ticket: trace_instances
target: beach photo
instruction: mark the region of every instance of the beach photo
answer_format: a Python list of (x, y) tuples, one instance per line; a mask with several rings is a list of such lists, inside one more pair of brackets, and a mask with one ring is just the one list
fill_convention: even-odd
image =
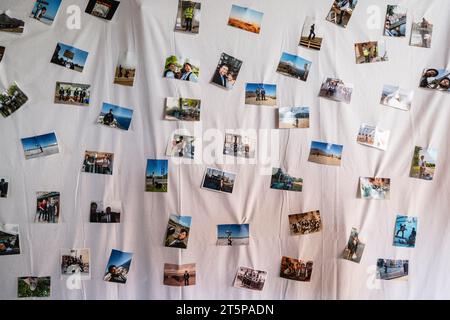
[(308, 161), (326, 165), (340, 166), (342, 154), (343, 146), (341, 145), (327, 143), (323, 142), (313, 141), (311, 143), (310, 153), (308, 159)]
[(245, 89), (245, 104), (250, 105), (255, 105), (276, 106), (277, 103), (276, 98), (276, 85), (272, 84), (256, 83), (247, 83)]
[(426, 180), (431, 180), (433, 179), (436, 167), (437, 154), (437, 150), (433, 148), (425, 149), (421, 147), (415, 146), (410, 172), (410, 177), (415, 178)]
[(8, 177), (0, 176), (0, 198), (7, 198), (9, 185), (10, 181), (10, 180)]
[(24, 21), (18, 18), (16, 18), (7, 14), (4, 10), (0, 15), (0, 31), (15, 33), (23, 33), (24, 29), (25, 23)]
[(228, 22), (228, 25), (234, 27), (247, 31), (258, 34), (260, 33), (261, 23), (263, 17), (263, 13), (255, 10), (240, 6), (236, 5), (232, 5), (232, 6)]
[(18, 277), (18, 298), (24, 298), (35, 297), (39, 298), (50, 297), (51, 280), (51, 276), (43, 277), (33, 277), (30, 276), (26, 277)]
[(249, 224), (224, 224), (220, 225), (217, 225), (217, 246), (228, 246), (245, 245), (249, 245)]
[(406, 17), (407, 9), (397, 5), (387, 5), (387, 9), (385, 18), (384, 31), (384, 36), (399, 37), (404, 37), (406, 33)]
[(214, 191), (220, 192), (227, 193), (231, 194), (233, 190), (236, 177), (236, 173), (227, 172), (214, 168), (207, 168), (205, 172), (202, 184), (202, 188)]
[(350, 19), (358, 1), (359, 0), (335, 0), (333, 3), (331, 8), (326, 18), (326, 20), (335, 24), (341, 26), (345, 28), (349, 22)]
[(278, 110), (278, 129), (304, 128), (309, 128), (310, 124), (310, 114), (309, 107), (279, 107)]
[(286, 76), (293, 77), (302, 81), (306, 81), (308, 76), (311, 65), (312, 62), (305, 59), (301, 57), (283, 52), (278, 65), (276, 71)]
[(330, 99), (336, 101), (343, 102), (348, 104), (350, 103), (353, 90), (353, 84), (345, 84), (342, 80), (333, 78), (327, 78), (322, 84), (320, 89), (319, 96)]
[(168, 145), (166, 151), (166, 156), (183, 158), (194, 159), (194, 155), (195, 147), (194, 143), (196, 139), (192, 136), (178, 134), (174, 134), (170, 140), (169, 139)]
[(393, 246), (402, 247), (414, 248), (416, 240), (417, 232), (417, 226), (418, 218), (416, 217), (405, 216), (401, 215), (397, 215), (395, 225), (393, 244)]
[(230, 133), (225, 133), (223, 152), (224, 155), (228, 155), (236, 157), (250, 158), (254, 158), (256, 153), (256, 141), (250, 137), (238, 134)]
[(238, 288), (242, 288), (259, 291), (262, 291), (267, 277), (267, 272), (245, 267), (239, 267), (234, 280), (233, 287)]
[(227, 89), (232, 89), (235, 84), (243, 62), (240, 60), (229, 55), (225, 53), (222, 53), (219, 60), (218, 64), (215, 70), (212, 78), (211, 83)]
[(84, 172), (89, 173), (102, 174), (111, 175), (113, 174), (113, 170), (114, 154), (112, 153), (93, 151), (85, 151), (85, 154), (83, 162), (81, 171)]
[(164, 67), (163, 76), (164, 78), (181, 80), (193, 82), (197, 83), (199, 75), (199, 63), (195, 60), (179, 56), (172, 55), (167, 58), (166, 59)]
[(316, 18), (312, 17), (307, 16), (303, 25), (303, 26), (299, 43), (299, 47), (300, 46), (317, 50), (320, 50), (322, 43), (323, 38), (322, 37), (321, 32), (317, 30), (315, 19)]
[(355, 52), (356, 64), (373, 63), (373, 62), (388, 61), (388, 58), (386, 48), (386, 44), (384, 40), (382, 41), (375, 41), (360, 43), (355, 43)]
[(124, 284), (126, 283), (130, 267), (132, 261), (133, 253), (128, 252), (124, 252), (117, 250), (113, 249), (106, 267), (105, 274), (103, 280), (109, 282)]
[(120, 223), (121, 219), (121, 208), (122, 206), (120, 201), (109, 201), (105, 202), (101, 201), (91, 201), (90, 205), (89, 222), (92, 223)]
[(145, 192), (168, 192), (168, 160), (162, 159), (148, 159), (146, 169), (146, 177)]
[(5, 255), (11, 255), (20, 254), (19, 230), (19, 225), (15, 224), (4, 224), (0, 223), (0, 256)]
[(296, 191), (301, 192), (303, 185), (303, 179), (294, 177), (286, 173), (280, 168), (272, 168), (272, 175), (271, 177), (270, 188), (273, 189), (291, 191)]
[(168, 223), (166, 231), (165, 244), (166, 247), (178, 248), (183, 249), (187, 249), (188, 241), (189, 239), (190, 229), (192, 218), (191, 216), (182, 216), (171, 214)]
[(133, 110), (115, 105), (107, 103), (103, 103), (102, 108), (97, 120), (97, 123), (107, 126), (111, 128), (115, 128), (124, 130), (128, 130), (132, 120)]
[(87, 7), (86, 6), (85, 12), (94, 16), (107, 20), (111, 20), (118, 7), (120, 3), (119, 1), (111, 0), (89, 0)]
[(37, 192), (36, 195), (37, 200), (36, 203), (36, 209), (34, 217), (34, 223), (58, 223), (60, 219), (61, 215), (60, 194), (59, 192)]
[(382, 259), (378, 259), (377, 264), (376, 279), (385, 280), (398, 280), (407, 281), (408, 279), (409, 260), (404, 260)]
[(56, 86), (54, 99), (54, 103), (59, 104), (64, 104), (80, 106), (89, 106), (90, 98), (90, 85), (86, 84), (82, 84), (61, 82), (56, 82)]
[(88, 56), (88, 52), (76, 48), (62, 43), (58, 43), (53, 54), (50, 62), (58, 65), (75, 71), (82, 72), (84, 68)]
[(359, 182), (360, 194), (361, 198), (365, 199), (382, 200), (388, 200), (390, 197), (390, 178), (360, 177)]
[(384, 85), (382, 90), (382, 94), (380, 102), (383, 105), (407, 111), (410, 110), (414, 94), (414, 90), (409, 90), (403, 89), (397, 86), (389, 85)]
[(424, 16), (421, 21), (416, 22), (412, 22), (411, 32), (410, 39), (410, 46), (413, 46), (425, 48), (431, 48), (432, 33), (433, 29), (433, 25)]
[(175, 31), (186, 32), (184, 33), (199, 34), (199, 29), (201, 13), (201, 3), (192, 1), (179, 0), (176, 19)]
[(280, 277), (291, 280), (306, 282), (310, 282), (313, 268), (313, 261), (304, 261), (289, 257), (283, 256), (281, 262)]
[(25, 159), (30, 159), (38, 157), (47, 156), (59, 153), (58, 142), (55, 133), (50, 133), (46, 134), (27, 138), (22, 138), (21, 141), (24, 149)]
[(136, 67), (136, 57), (134, 52), (130, 51), (126, 51), (121, 53), (116, 67), (114, 79), (114, 83), (116, 84), (128, 86), (133, 86), (135, 77)]
[(188, 286), (196, 284), (196, 265), (195, 263), (179, 265), (164, 263), (164, 279), (163, 281), (164, 285), (173, 286)]
[(322, 231), (322, 222), (319, 210), (312, 211), (298, 214), (292, 214), (288, 216), (290, 229), (290, 235), (304, 235)]
[(359, 237), (359, 233), (357, 229), (352, 227), (349, 239), (345, 248), (342, 255), (342, 258), (356, 263), (360, 263), (363, 253), (365, 246), (365, 244), (360, 241)]
[(87, 248), (83, 248), (81, 249), (66, 249), (62, 250), (61, 259), (61, 273), (62, 277), (67, 277), (77, 275), (79, 280), (85, 280), (90, 279), (90, 250)]
[(376, 148), (382, 150), (386, 150), (389, 139), (390, 131), (379, 128), (379, 127), (363, 123), (360, 127), (357, 137), (357, 142), (360, 144)]
[(52, 24), (55, 18), (59, 8), (62, 0), (36, 0), (35, 4), (30, 15), (31, 18), (35, 19), (44, 23), (48, 25)]
[(447, 92), (450, 92), (450, 71), (443, 69), (424, 69), (420, 81), (419, 87), (424, 88)]
[(25, 93), (21, 90), (16, 82), (11, 85), (4, 91), (0, 95), (0, 112), (4, 118), (9, 116), (16, 111), (25, 104), (29, 100)]
[(165, 115), (164, 120), (195, 121), (200, 121), (200, 113), (201, 101), (197, 99), (168, 97), (166, 99), (164, 114)]

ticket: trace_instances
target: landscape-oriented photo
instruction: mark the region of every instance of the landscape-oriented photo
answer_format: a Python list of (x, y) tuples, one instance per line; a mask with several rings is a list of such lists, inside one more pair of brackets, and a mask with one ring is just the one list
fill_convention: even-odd
[(97, 120), (97, 123), (110, 127), (124, 130), (128, 130), (131, 123), (133, 113), (132, 109), (125, 108), (115, 105), (107, 103), (103, 103), (102, 108)]
[(236, 175), (235, 173), (227, 172), (214, 168), (207, 168), (205, 172), (202, 184), (202, 188), (214, 191), (222, 192), (231, 194), (233, 191)]
[(190, 233), (190, 228), (192, 220), (192, 216), (182, 216), (171, 214), (168, 223), (166, 231), (165, 246), (174, 248), (187, 249), (188, 242)]
[(265, 271), (255, 270), (251, 268), (243, 267), (239, 267), (234, 280), (233, 287), (238, 288), (242, 288), (259, 291), (262, 291), (267, 277), (267, 272)]
[(228, 25), (247, 31), (259, 34), (261, 27), (261, 22), (263, 17), (263, 13), (248, 8), (235, 5), (232, 5), (232, 7), (228, 22)]
[(382, 259), (378, 259), (377, 264), (376, 279), (385, 280), (400, 280), (407, 281), (408, 279), (409, 260), (404, 260)]
[(424, 16), (420, 22), (412, 22), (411, 34), (410, 39), (410, 46), (413, 46), (425, 48), (430, 48), (431, 45), (433, 26)]
[(85, 10), (85, 12), (94, 16), (107, 20), (111, 20), (118, 7), (120, 3), (120, 1), (112, 0), (89, 0), (88, 4)]
[(279, 63), (276, 71), (284, 75), (292, 77), (304, 81), (306, 81), (309, 74), (310, 67), (312, 62), (305, 59), (301, 57), (283, 52)]
[(415, 247), (417, 232), (417, 226), (418, 218), (416, 217), (405, 216), (401, 215), (397, 215), (395, 225), (393, 244), (394, 246), (401, 247), (413, 248)]
[(383, 87), (382, 94), (380, 102), (383, 105), (407, 111), (410, 110), (414, 94), (414, 90), (409, 90), (403, 89), (397, 86), (389, 85), (384, 85)]
[(80, 106), (89, 106), (90, 98), (90, 85), (86, 84), (82, 84), (61, 82), (56, 82), (56, 87), (55, 92), (54, 103), (60, 104), (64, 104)]
[(58, 142), (55, 133), (47, 133), (49, 134), (40, 135), (32, 137), (24, 138), (21, 139), (22, 145), (24, 150), (25, 158), (28, 159), (55, 154), (59, 153)]
[(5, 13), (7, 12), (2, 12), (0, 15), (0, 31), (10, 32), (15, 33), (23, 33), (25, 24), (26, 23), (22, 20), (14, 17), (10, 14)]
[(322, 230), (322, 221), (319, 210), (312, 211), (298, 214), (292, 214), (288, 216), (290, 229), (290, 235), (303, 235), (318, 232)]
[(349, 22), (358, 1), (359, 0), (335, 0), (333, 3), (331, 8), (326, 18), (326, 20), (335, 24), (341, 26), (345, 28)]
[(276, 106), (277, 102), (276, 91), (276, 85), (272, 84), (256, 83), (247, 83), (245, 90), (245, 104), (252, 105)]
[(278, 110), (278, 129), (304, 128), (309, 128), (310, 124), (310, 114), (309, 107), (279, 107)]
[(370, 41), (372, 42), (356, 43), (355, 46), (355, 51), (356, 63), (359, 64), (387, 61), (389, 60), (386, 49), (386, 45), (385, 41)]
[(306, 282), (310, 282), (313, 269), (313, 261), (305, 261), (283, 256), (281, 262), (280, 277), (287, 279), (298, 281)]
[(46, 277), (34, 277), (28, 276), (30, 277), (18, 277), (18, 298), (38, 297), (39, 298), (46, 297), (50, 297), (51, 280), (50, 276)]
[(333, 144), (322, 142), (312, 141), (308, 161), (326, 165), (340, 166), (343, 147), (342, 145)]
[[(320, 50), (322, 43), (323, 38), (322, 38), (321, 34), (317, 29), (315, 19), (314, 17), (306, 17), (302, 30), (299, 45), (304, 47), (313, 49), (318, 50)], [(316, 34), (317, 31), (317, 36)]]
[(122, 52), (119, 58), (115, 72), (114, 83), (127, 86), (133, 86), (135, 77), (136, 69), (136, 60), (135, 53), (131, 51), (125, 51), (127, 52)]
[(272, 175), (271, 177), (270, 188), (274, 189), (292, 191), (296, 191), (301, 192), (302, 190), (303, 184), (303, 180), (302, 178), (298, 178), (291, 176), (283, 171), (281, 168), (272, 168)]
[(76, 48), (62, 43), (58, 43), (53, 54), (50, 62), (58, 65), (75, 71), (82, 72), (84, 68), (88, 56), (88, 52)]
[(360, 127), (357, 138), (357, 142), (361, 144), (376, 148), (382, 150), (386, 150), (390, 135), (390, 131), (388, 130), (382, 129), (376, 126), (371, 125), (363, 123)]
[(410, 172), (410, 177), (426, 180), (431, 180), (433, 179), (436, 167), (437, 154), (437, 150), (433, 148), (424, 149), (424, 148), (416, 146), (414, 152)]
[(146, 176), (146, 183), (145, 192), (168, 192), (168, 160), (163, 159), (157, 160), (159, 159), (147, 159)]
[(25, 93), (21, 90), (16, 82), (11, 85), (4, 91), (0, 95), (0, 112), (4, 118), (9, 116), (16, 111), (25, 104), (29, 100)]
[(390, 178), (384, 178), (360, 177), (359, 184), (360, 182), (360, 190), (361, 198), (365, 199), (384, 200), (388, 200), (390, 197)]
[(118, 250), (113, 249), (110, 256), (109, 260), (107, 264), (105, 274), (103, 280), (109, 282), (124, 284), (126, 283), (130, 267), (132, 261), (133, 253), (125, 252)]
[(450, 71), (443, 69), (426, 68), (428, 69), (424, 69), (420, 81), (420, 88), (426, 88), (446, 92), (450, 92)]
[(82, 166), (82, 172), (100, 174), (112, 175), (113, 173), (114, 154), (105, 152), (93, 151), (85, 151), (85, 154)]
[(201, 16), (200, 12), (201, 10), (201, 3), (192, 1), (179, 0), (175, 27), (175, 31), (186, 32), (186, 33), (197, 34), (199, 33), (200, 18)]
[(195, 139), (193, 136), (184, 135), (180, 134), (174, 134), (168, 143), (166, 150), (166, 155), (172, 157), (186, 158), (190, 159), (194, 159), (194, 155), (195, 147), (194, 145)]
[(201, 102), (199, 99), (181, 98), (167, 97), (165, 107), (165, 112), (164, 110), (165, 115), (164, 119), (167, 120), (194, 121), (200, 121), (200, 110)]
[(164, 285), (173, 286), (188, 286), (196, 284), (196, 265), (195, 263), (179, 265), (165, 263), (164, 266), (164, 282), (163, 280)]
[(20, 254), (19, 231), (19, 225), (15, 224), (4, 224), (0, 223), (0, 256), (5, 255), (11, 255)]
[(90, 209), (89, 220), (90, 223), (120, 223), (121, 219), (121, 206), (122, 206), (120, 201), (109, 201), (105, 202), (101, 201), (92, 201), (90, 205)]
[(217, 226), (217, 246), (228, 246), (245, 245), (249, 245), (249, 224), (223, 224)]
[(193, 82), (197, 83), (199, 75), (199, 62), (185, 57), (172, 55), (172, 56), (167, 57), (165, 63), (164, 68), (163, 77), (171, 79), (176, 79), (180, 80)]
[(403, 7), (396, 5), (387, 5), (386, 18), (385, 16), (384, 34), (385, 36), (398, 37), (404, 37), (406, 34), (406, 17), (407, 9)]
[(30, 17), (42, 22), (48, 25), (52, 24), (55, 18), (59, 8), (62, 0), (36, 0), (35, 4), (30, 15)]
[(350, 236), (346, 246), (343, 252), (342, 257), (343, 259), (351, 261), (356, 263), (360, 263), (363, 253), (365, 246), (365, 244), (360, 241), (359, 237), (359, 233), (357, 229), (352, 227)]
[(256, 153), (256, 141), (250, 137), (244, 135), (231, 133), (225, 133), (224, 145), (223, 152), (224, 155), (228, 155), (236, 157), (250, 158), (254, 158)]
[(353, 84), (344, 83), (342, 80), (334, 78), (327, 78), (322, 84), (320, 89), (319, 96), (330, 99), (336, 101), (343, 102), (349, 104), (351, 100), (351, 98), (353, 91)]

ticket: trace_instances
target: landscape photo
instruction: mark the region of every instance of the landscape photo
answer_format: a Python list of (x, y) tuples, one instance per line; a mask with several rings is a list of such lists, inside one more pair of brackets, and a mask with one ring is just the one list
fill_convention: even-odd
[(50, 62), (58, 65), (75, 71), (82, 72), (85, 66), (86, 61), (88, 56), (88, 52), (76, 48), (62, 43), (58, 43), (53, 54)]
[(312, 141), (308, 161), (327, 165), (340, 166), (342, 154), (343, 146), (341, 145), (326, 143), (324, 142)]
[(252, 83), (247, 83), (245, 89), (245, 104), (250, 105), (259, 105), (272, 106), (276, 106), (277, 102), (276, 89), (276, 84)]
[(188, 286), (196, 284), (196, 265), (195, 263), (179, 265), (164, 263), (164, 279), (163, 281), (164, 285), (173, 286)]
[(207, 168), (205, 172), (202, 184), (202, 188), (214, 191), (231, 194), (233, 191), (236, 175), (235, 173), (227, 172), (214, 168)]
[(298, 178), (291, 176), (283, 171), (281, 168), (272, 168), (272, 173), (270, 185), (270, 188), (274, 189), (290, 191), (296, 191), (301, 192), (302, 190), (303, 184), (303, 180), (302, 178)]
[(249, 224), (223, 224), (217, 226), (217, 246), (228, 246), (245, 245), (249, 245)]
[(145, 192), (168, 192), (168, 160), (164, 159), (147, 159), (146, 176), (146, 183)]
[(38, 157), (47, 156), (59, 153), (58, 142), (55, 133), (50, 133), (42, 135), (36, 136), (21, 139), (22, 144), (26, 160), (27, 159), (35, 158)]
[(236, 5), (232, 5), (232, 7), (228, 22), (228, 25), (247, 31), (252, 32), (258, 34), (260, 33), (261, 26), (261, 22), (263, 17), (263, 13), (255, 10), (240, 6)]
[(132, 109), (125, 108), (115, 105), (107, 103), (103, 103), (102, 108), (97, 120), (97, 123), (110, 127), (124, 130), (128, 130), (130, 126), (132, 118), (133, 113)]
[(25, 93), (21, 90), (16, 82), (11, 85), (4, 91), (0, 95), (0, 112), (4, 118), (9, 116), (16, 111), (25, 104), (29, 100)]
[(304, 128), (310, 128), (310, 112), (309, 107), (298, 107), (282, 107), (278, 108), (278, 129)]
[(305, 59), (301, 57), (284, 52), (283, 52), (279, 63), (276, 71), (284, 75), (288, 76), (293, 77), (300, 80), (305, 81), (307, 80), (312, 62)]

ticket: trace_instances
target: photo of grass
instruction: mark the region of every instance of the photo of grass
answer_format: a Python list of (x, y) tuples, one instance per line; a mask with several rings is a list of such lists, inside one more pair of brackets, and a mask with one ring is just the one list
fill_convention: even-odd
[(410, 177), (426, 180), (431, 180), (433, 179), (436, 167), (437, 154), (437, 150), (432, 148), (426, 149), (416, 146), (414, 151), (410, 173)]
[(28, 276), (30, 277), (18, 277), (18, 298), (39, 297), (50, 297), (51, 279), (50, 277), (34, 277)]
[(168, 160), (162, 159), (163, 160), (151, 159), (147, 159), (146, 178), (146, 185), (145, 192), (168, 192)]

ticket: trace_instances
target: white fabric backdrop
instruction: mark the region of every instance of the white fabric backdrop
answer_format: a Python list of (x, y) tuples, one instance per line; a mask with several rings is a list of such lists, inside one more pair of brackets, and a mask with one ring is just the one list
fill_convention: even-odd
[[(6, 55), (0, 65), (0, 81), (4, 88), (16, 80), (31, 100), (9, 118), (0, 119), (0, 174), (11, 177), (9, 198), (0, 200), (0, 222), (20, 224), (22, 254), (0, 257), (0, 299), (14, 299), (17, 295), (17, 276), (52, 276), (52, 299), (395, 299), (450, 298), (450, 278), (448, 272), (450, 241), (448, 217), (450, 180), (448, 161), (450, 157), (448, 121), (450, 114), (448, 93), (418, 89), (420, 74), (425, 67), (449, 68), (449, 1), (393, 1), (360, 0), (346, 29), (324, 21), (333, 0), (310, 1), (202, 0), (200, 35), (173, 33), (178, 0), (123, 0), (111, 23), (84, 13), (87, 0), (64, 0), (52, 27), (27, 18), (34, 0), (1, 0), (0, 9), (9, 9), (26, 20), (24, 35), (0, 33), (0, 44), (6, 47)], [(277, 83), (280, 106), (306, 105), (312, 110), (310, 129), (279, 130), (279, 150), (281, 165), (291, 175), (304, 178), (304, 191), (300, 193), (271, 190), (269, 176), (259, 175), (259, 165), (216, 165), (239, 174), (233, 195), (227, 195), (199, 189), (206, 164), (169, 165), (169, 193), (144, 193), (146, 159), (163, 159), (170, 134), (178, 127), (193, 128), (192, 124), (162, 121), (164, 97), (177, 95), (202, 98), (202, 129), (275, 128), (276, 112), (271, 107), (244, 106), (244, 87), (246, 82)], [(389, 62), (355, 65), (354, 43), (383, 38), (381, 29), (370, 29), (366, 26), (369, 5), (379, 5), (381, 26), (387, 3), (408, 6), (407, 38), (386, 38)], [(91, 248), (92, 279), (84, 282), (81, 290), (68, 290), (60, 275), (60, 248)], [(198, 85), (161, 78), (165, 58), (174, 53), (200, 60), (200, 79)], [(379, 289), (372, 288), (370, 267), (374, 267), (377, 258), (410, 259), (409, 282), (382, 282)], [(54, 225), (32, 224), (36, 193), (42, 190), (61, 191), (62, 222)], [(87, 108), (53, 104), (55, 81), (92, 84), (91, 106)], [(433, 182), (408, 178), (414, 145), (438, 148), (437, 170)], [(29, 160), (24, 159), (20, 138), (55, 131), (60, 145), (59, 155)], [(183, 251), (162, 246), (170, 213), (192, 216), (193, 220), (188, 249)], [(227, 91), (208, 83), (223, 51), (244, 61), (234, 89)], [(134, 109), (132, 124), (128, 133), (94, 124), (103, 101)], [(82, 74), (48, 63), (58, 41), (89, 51), (89, 58)], [(122, 223), (115, 225), (88, 224), (89, 202), (101, 199), (121, 200), (124, 210)], [(102, 277), (112, 248), (135, 253), (126, 285), (103, 282)], [(311, 139), (344, 144), (342, 167), (321, 166), (307, 161)], [(261, 33), (256, 35), (226, 25), (232, 3), (264, 12)], [(300, 237), (289, 236), (287, 214), (309, 211), (320, 209), (324, 227), (322, 232)], [(193, 263), (197, 263), (197, 285), (185, 288), (169, 287), (162, 284), (164, 263)], [(356, 198), (359, 176), (374, 176), (392, 178), (391, 200), (369, 201)], [(216, 224), (250, 223), (250, 246), (229, 248), (216, 246)], [(419, 217), (416, 249), (392, 247), (395, 217), (399, 213)], [(292, 281), (278, 277), (282, 255), (314, 260), (314, 267), (310, 284)], [(113, 177), (80, 173), (84, 150), (110, 151), (115, 153)], [(307, 83), (274, 72), (282, 52), (297, 54), (313, 62)], [(383, 84), (395, 84), (415, 90), (413, 105), (409, 112), (381, 106), (379, 100)], [(357, 144), (356, 135), (362, 121), (392, 130), (388, 150), (384, 152)], [(350, 105), (317, 98), (321, 83), (326, 76), (333, 76), (355, 85)], [(138, 57), (137, 76), (133, 88), (113, 84), (114, 70), (120, 51), (136, 50)], [(238, 266), (246, 266), (269, 272), (263, 292), (255, 292), (231, 287)], [(412, 18), (423, 15), (434, 24), (431, 50), (408, 46)], [(320, 52), (297, 46), (306, 15), (316, 15), (317, 30), (323, 28), (324, 42)], [(358, 228), (366, 248), (360, 265), (339, 258), (353, 226)], [(66, 8), (73, 4), (81, 6), (81, 30), (66, 29)]]

